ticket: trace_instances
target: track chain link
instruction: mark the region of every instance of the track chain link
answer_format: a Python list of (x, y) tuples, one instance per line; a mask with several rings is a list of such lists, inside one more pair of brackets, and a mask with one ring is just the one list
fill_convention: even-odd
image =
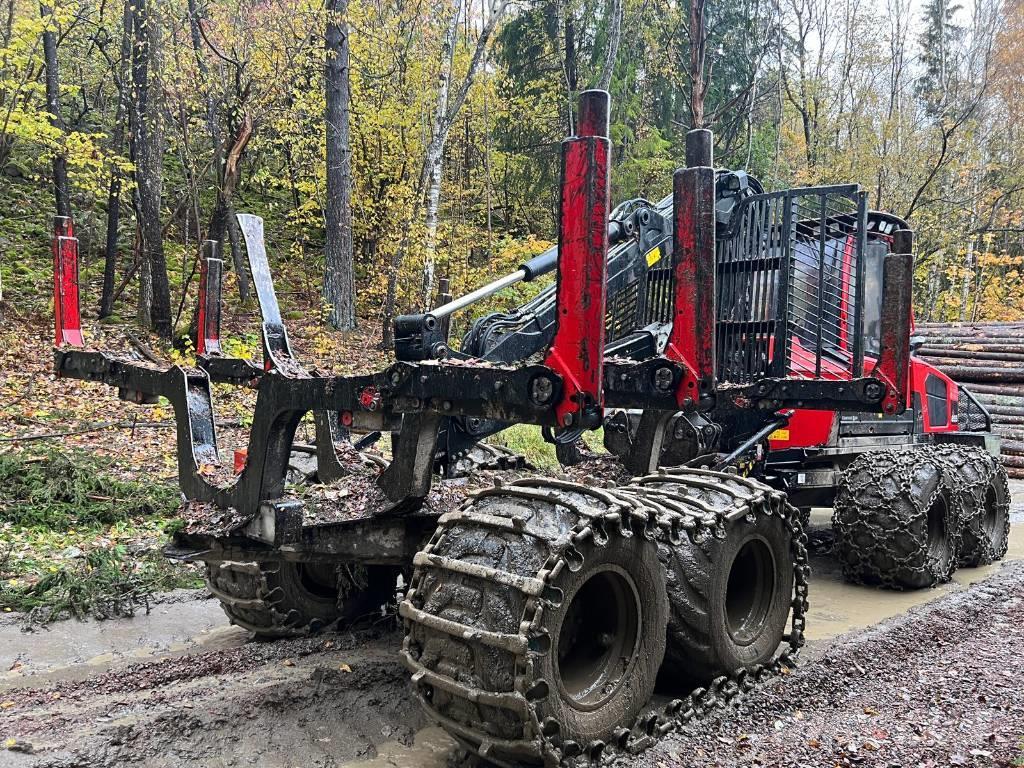
[(206, 563), (206, 588), (217, 598), (231, 623), (262, 637), (290, 637), (312, 633), (323, 626), (310, 624), (297, 624), (297, 612), (282, 604), (283, 592), (280, 587), (272, 588), (268, 585), (266, 574), (257, 562), (245, 562), (226, 561)]
[[(425, 570), (417, 569), (400, 611), (407, 625), (402, 658), (411, 671), (416, 694), (433, 717), (447, 730), (492, 763), (510, 766), (498, 755), (518, 750), (552, 767), (585, 760), (594, 765), (610, 761), (615, 753), (631, 755), (645, 750), (670, 733), (715, 710), (729, 707), (761, 683), (793, 667), (804, 644), (810, 570), (805, 534), (797, 510), (788, 503), (786, 495), (752, 479), (706, 470), (678, 468), (639, 478), (624, 486), (597, 488), (563, 480), (533, 477), (482, 491), (467, 499), (461, 510), (443, 515), (430, 541), (422, 550), (428, 557), (454, 526), (467, 524), (531, 535), (521, 520), (477, 513), (473, 508), (477, 500), (488, 495), (507, 494), (541, 499), (575, 510), (579, 519), (570, 534), (556, 541), (549, 541), (551, 555), (537, 575), (539, 596), (529, 598), (518, 635), (483, 637), (480, 629), (461, 625), (443, 629), (467, 639), (503, 647), (517, 654), (515, 693), (503, 694), (469, 687), (428, 669), (417, 659), (411, 638), (414, 627), (427, 619), (416, 605)], [(531, 655), (537, 644), (546, 599), (544, 591), (563, 568), (577, 569), (583, 565), (578, 543), (591, 539), (599, 546), (606, 545), (610, 535), (640, 535), (652, 540), (660, 537), (677, 545), (685, 534), (694, 543), (708, 536), (725, 537), (727, 521), (742, 515), (753, 523), (758, 515), (777, 515), (785, 521), (795, 570), (790, 632), (782, 637), (784, 645), (769, 663), (723, 675), (656, 710), (642, 711), (630, 727), (619, 727), (611, 744), (596, 741), (586, 745), (558, 739), (558, 722), (542, 721), (531, 695), (543, 681), (533, 680)], [(442, 685), (447, 692), (455, 691), (469, 701), (494, 703), (496, 695), (506, 697), (499, 706), (521, 707), (531, 739), (513, 743), (490, 735), (477, 724), (453, 721), (435, 709), (424, 686)], [(718, 490), (734, 496), (735, 506), (721, 511), (679, 493), (680, 485)], [(739, 482), (746, 494), (721, 485), (723, 479)], [(593, 500), (593, 508), (584, 508), (577, 499)], [(489, 578), (483, 570), (477, 577)]]
[(503, 446), (483, 442), (479, 442), (453, 456), (451, 477), (461, 477), (470, 476), (479, 471), (533, 470), (534, 468), (523, 455), (518, 454)]
[[(1000, 559), (1005, 555), (1009, 526), (1009, 502), (1010, 496), (1006, 474), (998, 459), (981, 447), (954, 443), (934, 445), (930, 450), (942, 464), (960, 501), (962, 543), (959, 564), (965, 567), (974, 567), (989, 564)], [(997, 520), (1004, 530), (990, 532), (985, 530), (986, 498), (991, 482), (999, 487), (999, 493), (994, 503), (999, 507)], [(997, 539), (993, 544), (992, 535)]]

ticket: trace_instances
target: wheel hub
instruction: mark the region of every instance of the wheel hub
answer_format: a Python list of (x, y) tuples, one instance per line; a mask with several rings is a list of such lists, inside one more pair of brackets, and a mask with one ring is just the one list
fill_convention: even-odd
[(558, 633), (557, 657), (558, 685), (564, 697), (574, 708), (587, 711), (597, 709), (615, 693), (633, 662), (639, 640), (639, 628), (641, 624), (640, 602), (633, 580), (618, 567), (610, 565), (606, 569), (595, 573), (583, 583), (573, 596)]
[(775, 562), (770, 547), (759, 537), (746, 542), (737, 553), (730, 570), (726, 592), (726, 617), (727, 629), (733, 641), (740, 645), (750, 645), (760, 636), (770, 609), (775, 589)]
[(946, 501), (942, 494), (939, 494), (929, 509), (927, 519), (928, 534), (927, 545), (929, 558), (935, 561), (942, 561), (946, 555), (947, 538), (946, 523), (948, 512)]
[(990, 541), (995, 539), (1001, 531), (1003, 520), (995, 486), (991, 484), (987, 487), (984, 505), (985, 515), (983, 523), (985, 532)]

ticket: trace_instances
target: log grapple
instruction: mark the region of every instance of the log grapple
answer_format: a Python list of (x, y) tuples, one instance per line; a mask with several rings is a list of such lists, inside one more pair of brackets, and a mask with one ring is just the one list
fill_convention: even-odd
[[(432, 718), (469, 748), (499, 765), (597, 758), (609, 748), (634, 751), (790, 664), (803, 642), (809, 568), (800, 516), (787, 497), (786, 465), (777, 471), (767, 449), (798, 413), (811, 412), (878, 420), (901, 419), (910, 398), (912, 235), (898, 219), (872, 214), (855, 184), (765, 193), (742, 173), (715, 172), (710, 131), (688, 134), (686, 167), (676, 172), (670, 199), (610, 207), (609, 95), (589, 90), (580, 95), (578, 133), (562, 143), (558, 246), (493, 284), (430, 312), (396, 319), (396, 363), (367, 375), (327, 376), (307, 369), (293, 356), (273, 291), (258, 217), (240, 216), (263, 317), (264, 365), (223, 356), (219, 333), (221, 265), (213, 242), (204, 246), (196, 367), (154, 367), (83, 347), (78, 311), (77, 246), (68, 220), (59, 220), (55, 235), (56, 373), (116, 387), (123, 399), (142, 404), (165, 398), (174, 409), (185, 525), (168, 548), (170, 556), (206, 562), (211, 587), (233, 621), (261, 635), (293, 634), (349, 622), (393, 599), (397, 582), (406, 586), (399, 608), (406, 632), (401, 651), (415, 691)], [(610, 457), (587, 462), (557, 478), (531, 475), (499, 453), (461, 479), (449, 479), (466, 449), (509, 424), (537, 425), (561, 446), (602, 425)], [(211, 382), (253, 387), (257, 393), (244, 465), (221, 482)], [(553, 270), (557, 283), (525, 308), (475, 323), (459, 351), (448, 348), (447, 317), (484, 295)], [(288, 483), (297, 427), (308, 413), (316, 425), (316, 485), (300, 494)], [(917, 503), (905, 547), (927, 546), (931, 505), (943, 484), (936, 481)], [(864, 312), (869, 251), (878, 274), (878, 314)], [(652, 710), (650, 701), (658, 675), (686, 694)], [(359, 453), (378, 435), (391, 433), (390, 458)], [(948, 486), (947, 511), (963, 508), (976, 489)], [(1004, 523), (979, 515), (969, 532), (977, 540)], [(878, 343), (865, 364), (869, 323)], [(996, 479), (979, 463), (975, 485)], [(848, 498), (861, 492), (854, 468)], [(858, 519), (842, 523), (856, 540)], [(978, 543), (981, 559), (997, 556)]]

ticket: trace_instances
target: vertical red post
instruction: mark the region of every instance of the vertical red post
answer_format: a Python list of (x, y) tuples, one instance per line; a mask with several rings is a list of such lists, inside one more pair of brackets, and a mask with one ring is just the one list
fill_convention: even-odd
[(219, 242), (208, 240), (203, 242), (200, 270), (197, 329), (197, 343), (196, 350), (198, 355), (221, 355), (220, 339), (221, 301), (223, 261), (219, 258)]
[(906, 408), (909, 395), (910, 337), (912, 318), (913, 261), (913, 234), (911, 230), (901, 229), (894, 232), (892, 251), (885, 259), (883, 266), (882, 313), (880, 320), (880, 353), (872, 376), (887, 384), (887, 389), (883, 402), (883, 411), (888, 414), (902, 413)]
[(605, 91), (591, 90), (580, 93), (578, 135), (563, 141), (556, 299), (557, 327), (544, 363), (563, 378), (563, 390), (555, 407), (559, 425), (565, 427), (593, 427), (600, 424), (603, 404), (602, 378), (604, 350), (606, 287), (607, 225), (610, 197), (608, 181), (610, 160), (609, 121), (609, 95)]
[(716, 282), (715, 187), (711, 131), (699, 128), (687, 134), (687, 167), (675, 171), (673, 194), (673, 253), (672, 260), (674, 281), (673, 324), (665, 355), (670, 359), (683, 363), (686, 369), (677, 392), (678, 405), (685, 408), (695, 405), (701, 396), (712, 393), (715, 383)]
[(80, 347), (85, 346), (82, 334), (79, 301), (78, 242), (73, 235), (73, 225), (70, 217), (56, 216), (54, 220), (53, 254), (54, 262), (54, 294), (55, 346), (69, 345)]

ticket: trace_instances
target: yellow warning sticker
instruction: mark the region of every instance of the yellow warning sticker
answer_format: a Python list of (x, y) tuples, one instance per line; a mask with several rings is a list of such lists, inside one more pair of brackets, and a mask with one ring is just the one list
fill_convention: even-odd
[(769, 440), (790, 441), (790, 431), (787, 429), (777, 429), (769, 435)]
[(660, 260), (662, 256), (660, 246), (655, 248), (648, 252), (646, 256), (647, 266), (650, 267)]

